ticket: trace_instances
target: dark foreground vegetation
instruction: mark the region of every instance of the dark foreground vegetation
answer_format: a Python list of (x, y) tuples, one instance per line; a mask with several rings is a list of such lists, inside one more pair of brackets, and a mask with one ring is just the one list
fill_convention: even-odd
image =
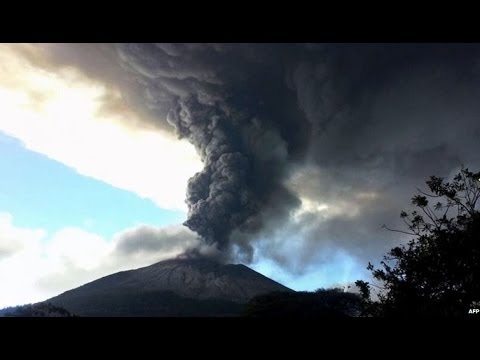
[(245, 309), (244, 316), (251, 317), (284, 317), (307, 318), (318, 318), (329, 317), (333, 318), (354, 317), (362, 315), (363, 307), (363, 299), (357, 294), (343, 292), (343, 289), (320, 289), (314, 292), (302, 292), (290, 293), (280, 292), (259, 296), (251, 300)]
[[(410, 213), (403, 211), (401, 217), (406, 225), (406, 230), (390, 230), (408, 234), (413, 238), (407, 245), (393, 248), (384, 258), (379, 268), (369, 264), (373, 277), (380, 284), (370, 284), (364, 281), (357, 281), (356, 285), (360, 288), (366, 304), (365, 313), (372, 316), (401, 317), (463, 317), (472, 315), (471, 309), (480, 308), (480, 217), (478, 200), (480, 199), (480, 172), (475, 173), (464, 168), (450, 181), (432, 175), (427, 182), (429, 192), (420, 191), (412, 199), (412, 204), (416, 206), (416, 210)], [(371, 293), (376, 290), (378, 301), (373, 301)]]
[(41, 302), (43, 303), (30, 304), (21, 306), (11, 307), (0, 310), (0, 317), (65, 317), (71, 317), (75, 316), (65, 309), (54, 305), (50, 303)]
[(375, 284), (360, 280), (355, 283), (360, 291), (360, 296), (338, 290), (320, 290), (314, 293), (272, 294), (258, 297), (252, 300), (245, 311), (247, 316), (343, 317), (348, 316), (409, 317), (472, 317), (480, 307), (480, 217), (478, 201), (480, 197), (480, 172), (472, 172), (463, 167), (460, 172), (450, 181), (432, 175), (426, 183), (429, 190), (425, 192), (419, 189), (411, 202), (417, 209), (409, 213), (402, 211), (400, 215), (406, 225), (406, 230), (387, 229), (412, 236), (407, 245), (392, 248), (383, 259), (378, 268), (369, 263), (367, 268), (371, 270)]

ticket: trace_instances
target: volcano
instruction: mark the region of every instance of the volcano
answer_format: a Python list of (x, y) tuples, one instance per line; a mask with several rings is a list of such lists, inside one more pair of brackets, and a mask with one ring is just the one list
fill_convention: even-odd
[(292, 290), (255, 271), (244, 265), (222, 264), (207, 259), (174, 259), (164, 261), (145, 267), (133, 270), (119, 272), (99, 279), (63, 293), (46, 301), (56, 306), (61, 307), (78, 316), (159, 316), (170, 317), (193, 316), (237, 316), (241, 314), (246, 303), (255, 296), (272, 292), (291, 292)]

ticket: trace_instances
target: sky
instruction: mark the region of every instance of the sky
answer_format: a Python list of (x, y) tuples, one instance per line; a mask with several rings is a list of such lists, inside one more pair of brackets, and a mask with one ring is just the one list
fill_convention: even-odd
[(313, 290), (321, 287), (346, 286), (369, 275), (365, 265), (378, 262), (387, 250), (410, 239), (384, 230), (382, 224), (401, 229), (399, 211), (409, 208), (411, 195), (430, 175), (451, 176), (463, 165), (480, 168), (480, 46), (472, 44), (27, 44), (0, 44), (0, 253), (0, 307), (40, 301), (113, 272), (144, 266), (182, 254), (211, 257), (219, 261), (244, 264), (296, 290)]

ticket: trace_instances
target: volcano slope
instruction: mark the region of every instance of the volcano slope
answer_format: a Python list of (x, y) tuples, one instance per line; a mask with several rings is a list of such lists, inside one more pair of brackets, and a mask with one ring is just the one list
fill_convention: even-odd
[(145, 267), (133, 270), (119, 272), (99, 279), (63, 293), (46, 301), (63, 308), (78, 316), (158, 316), (169, 317), (194, 316), (237, 316), (241, 314), (246, 303), (255, 296), (280, 291), (291, 292), (292, 290), (264, 276), (244, 265), (226, 265), (204, 259), (173, 259), (164, 261)]

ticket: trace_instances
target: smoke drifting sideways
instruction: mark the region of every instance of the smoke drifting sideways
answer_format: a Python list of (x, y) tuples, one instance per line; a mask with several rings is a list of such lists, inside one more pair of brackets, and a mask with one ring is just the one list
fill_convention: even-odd
[[(352, 217), (347, 203), (332, 224), (342, 219), (342, 234), (338, 240), (337, 231), (314, 235), (316, 231), (331, 227), (326, 219), (308, 217), (309, 221), (305, 248), (310, 255), (325, 246), (334, 247), (336, 243), (348, 250), (365, 248), (363, 241), (373, 248), (383, 240), (376, 234), (365, 236), (376, 219), (372, 214), (392, 214), (391, 204), (398, 205), (401, 197), (408, 201), (411, 184), (421, 184), (425, 177), (436, 172), (432, 160), (445, 159), (439, 171), (447, 173), (462, 161), (478, 164), (478, 144), (469, 135), (480, 134), (477, 120), (473, 120), (480, 112), (471, 96), (455, 97), (453, 92), (474, 93), (478, 90), (480, 50), (478, 46), (459, 45), (283, 44), (122, 44), (115, 46), (122, 67), (134, 79), (137, 96), (154, 116), (149, 118), (165, 129), (164, 121), (174, 128), (178, 137), (187, 139), (194, 145), (204, 164), (204, 169), (189, 180), (186, 198), (189, 210), (185, 225), (200, 236), (206, 246), (193, 249), (189, 255), (208, 254), (226, 262), (241, 256), (243, 261), (251, 261), (259, 234), (266, 239), (279, 228), (286, 228), (285, 235), (300, 226), (307, 217), (289, 227), (293, 214), (303, 203), (302, 194), (320, 203), (328, 200), (333, 204), (338, 198), (349, 199), (367, 206), (367, 211), (360, 210)], [(318, 178), (303, 177), (301, 188), (289, 186), (290, 179), (313, 167)], [(388, 193), (391, 199), (374, 202), (369, 200)], [(414, 87), (422, 102), (408, 97)], [(364, 230), (360, 236), (353, 228), (349, 233), (349, 223)], [(265, 247), (275, 258), (275, 248)], [(408, 105), (416, 102), (418, 108), (414, 111)], [(458, 134), (459, 125), (469, 131)], [(459, 114), (463, 114), (453, 123), (450, 118)], [(432, 99), (444, 99), (443, 103), (435, 103)], [(322, 194), (310, 189), (323, 188)], [(317, 184), (327, 178), (328, 184)], [(398, 186), (402, 181), (409, 186)]]

